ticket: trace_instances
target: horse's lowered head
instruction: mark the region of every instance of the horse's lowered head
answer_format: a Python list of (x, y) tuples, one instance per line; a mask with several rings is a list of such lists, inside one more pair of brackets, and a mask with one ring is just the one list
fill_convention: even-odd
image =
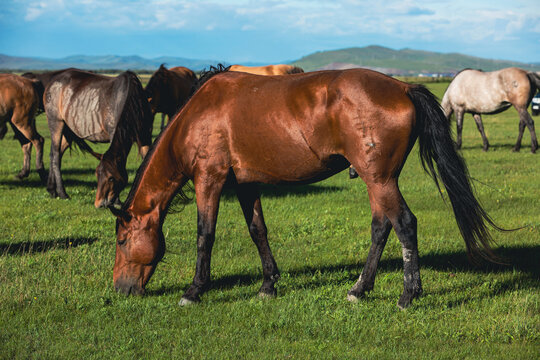
[(97, 188), (96, 197), (94, 205), (97, 208), (109, 207), (119, 202), (119, 193), (126, 187), (128, 179), (127, 172), (125, 166), (118, 166), (116, 161), (110, 161), (105, 154), (95, 171), (97, 179)]
[(128, 295), (143, 295), (145, 291), (145, 287), (156, 268), (157, 264), (162, 258), (165, 252), (165, 242), (163, 233), (159, 224), (160, 219), (156, 210), (142, 216), (134, 215), (130, 212), (125, 210), (120, 210), (113, 207), (109, 207), (112, 213), (117, 217), (116, 228), (116, 238), (117, 236), (115, 262), (113, 270), (113, 280), (116, 291)]

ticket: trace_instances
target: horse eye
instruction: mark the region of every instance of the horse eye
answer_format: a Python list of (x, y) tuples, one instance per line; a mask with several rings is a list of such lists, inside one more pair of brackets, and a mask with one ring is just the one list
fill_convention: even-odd
[(117, 244), (120, 246), (124, 245), (126, 241), (126, 239), (122, 239), (124, 240), (117, 240)]
[(108, 182), (112, 183), (113, 181), (114, 183), (114, 178), (112, 177), (111, 176), (108, 180)]

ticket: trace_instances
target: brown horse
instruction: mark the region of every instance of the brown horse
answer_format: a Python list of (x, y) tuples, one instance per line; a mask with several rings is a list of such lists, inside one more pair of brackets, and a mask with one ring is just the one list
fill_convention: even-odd
[(0, 139), (3, 139), (7, 131), (7, 123), (10, 123), (17, 139), (21, 145), (24, 159), (22, 170), (15, 176), (20, 180), (28, 176), (30, 172), (30, 166), (32, 143), (36, 149), (36, 170), (39, 175), (42, 182), (46, 182), (47, 176), (43, 163), (43, 149), (44, 139), (37, 131), (35, 123), (35, 117), (39, 103), (40, 95), (38, 82), (33, 81), (16, 75), (8, 74), (0, 74)]
[(273, 65), (250, 67), (251, 66), (234, 65), (230, 66), (229, 71), (238, 72), (244, 72), (252, 74), (261, 75), (283, 75), (299, 73), (303, 73), (305, 71), (299, 67), (283, 64), (279, 64), (277, 65)]
[(464, 112), (472, 114), (483, 140), (483, 150), (488, 151), (489, 143), (484, 131), (481, 114), (495, 114), (503, 111), (512, 106), (519, 112), (519, 134), (513, 151), (520, 151), (521, 143), (525, 126), (529, 129), (531, 136), (531, 152), (535, 153), (538, 147), (538, 143), (532, 118), (528, 112), (527, 108), (540, 85), (540, 78), (537, 74), (517, 68), (507, 68), (491, 72), (483, 72), (479, 70), (465, 69), (458, 73), (448, 87), (443, 97), (442, 106), (448, 118), (455, 112), (457, 127), (457, 147), (460, 148), (462, 143), (462, 132)]
[(146, 95), (151, 106), (153, 116), (158, 112), (162, 113), (161, 129), (163, 129), (165, 124), (165, 116), (168, 116), (170, 120), (178, 110), (182, 107), (192, 94), (192, 91), (197, 81), (197, 78), (192, 70), (180, 66), (167, 69), (162, 64), (158, 70), (151, 77), (145, 88)]
[(138, 142), (140, 156), (144, 157), (150, 147), (153, 118), (141, 84), (136, 75), (129, 71), (112, 78), (75, 69), (68, 69), (53, 77), (45, 89), (44, 103), (51, 135), (51, 162), (47, 188), (52, 197), (68, 198), (64, 188), (60, 170), (63, 153), (67, 147), (62, 139), (78, 142), (82, 139), (94, 142), (110, 142), (110, 146), (102, 157), (96, 171), (97, 187), (95, 207), (109, 206), (118, 200), (118, 195), (127, 183), (126, 161), (133, 142)]
[(110, 208), (117, 219), (117, 242), (113, 278), (116, 290), (128, 294), (141, 294), (165, 251), (165, 242), (162, 225), (172, 200), (189, 180), (193, 181), (198, 212), (196, 270), (193, 282), (182, 298), (180, 305), (198, 301), (210, 283), (210, 262), (220, 198), (225, 186), (235, 187), (252, 240), (256, 243), (262, 263), (264, 280), (260, 292), (260, 296), (273, 296), (279, 272), (269, 246), (257, 183), (286, 184), (316, 182), (333, 175), (353, 164), (367, 185), (372, 213), (372, 243), (362, 275), (348, 293), (348, 300), (355, 301), (373, 288), (377, 266), (392, 226), (403, 247), (404, 277), (404, 291), (398, 303), (404, 309), (422, 292), (418, 260), (416, 218), (408, 207), (398, 187), (398, 177), (415, 142), (419, 138), (421, 159), (427, 172), (443, 183), (451, 201), (457, 222), (471, 256), (494, 257), (489, 245), (490, 236), (485, 223), (493, 224), (473, 195), (465, 163), (455, 149), (448, 122), (434, 96), (425, 87), (404, 83), (377, 72), (361, 69), (325, 71), (285, 76), (259, 76), (237, 72), (223, 72), (213, 77), (202, 86), (160, 135), (139, 170), (127, 199), (121, 210)]

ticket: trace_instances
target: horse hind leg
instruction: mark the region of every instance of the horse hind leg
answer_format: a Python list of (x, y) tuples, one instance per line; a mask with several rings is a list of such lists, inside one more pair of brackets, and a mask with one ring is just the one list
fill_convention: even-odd
[(477, 128), (480, 133), (482, 137), (483, 143), (483, 151), (487, 151), (489, 147), (489, 143), (486, 135), (485, 134), (482, 119), (480, 114), (473, 114), (473, 117), (476, 123)]
[(417, 244), (417, 219), (408, 207), (399, 190), (395, 180), (382, 185), (372, 185), (368, 187), (373, 216), (372, 229), (372, 245), (363, 272), (358, 281), (348, 294), (348, 300), (355, 300), (373, 287), (376, 269), (390, 230), (392, 226), (402, 246), (404, 269), (404, 290), (398, 302), (399, 309), (405, 309), (422, 293), (422, 289), (419, 268), (419, 258)]
[(250, 235), (258, 250), (262, 264), (264, 281), (259, 291), (259, 297), (273, 297), (277, 294), (274, 285), (278, 281), (280, 274), (277, 265), (270, 249), (267, 237), (267, 229), (264, 220), (258, 187), (254, 184), (248, 184), (244, 185), (238, 185), (236, 190), (238, 199), (240, 203), (249, 231)]
[(460, 109), (455, 110), (456, 126), (457, 130), (456, 141), (456, 145), (457, 149), (461, 149), (462, 143), (462, 131), (463, 127), (464, 111)]
[(518, 111), (520, 119), (519, 128), (519, 132), (517, 140), (515, 145), (513, 149), (515, 152), (519, 151), (521, 147), (521, 143), (524, 131), (526, 125), (529, 130), (531, 135), (531, 153), (535, 153), (538, 148), (538, 143), (535, 131), (534, 122), (532, 118), (526, 108), (516, 108)]

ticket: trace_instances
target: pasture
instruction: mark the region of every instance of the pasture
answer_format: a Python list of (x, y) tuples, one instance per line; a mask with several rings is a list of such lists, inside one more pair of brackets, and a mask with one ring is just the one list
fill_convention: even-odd
[[(485, 263), (475, 266), (468, 263), (465, 250), (448, 201), (441, 200), (434, 182), (423, 172), (416, 147), (410, 155), (400, 178), (400, 189), (418, 220), (418, 239), (424, 294), (404, 312), (395, 306), (403, 288), (401, 247), (393, 231), (382, 257), (373, 292), (354, 305), (345, 298), (360, 273), (370, 245), (371, 215), (365, 187), (361, 180), (349, 180), (347, 170), (318, 184), (293, 187), (263, 186), (262, 201), (271, 247), (281, 272), (277, 298), (261, 300), (256, 295), (262, 280), (260, 259), (248, 233), (236, 195), (226, 190), (221, 202), (212, 261), (212, 288), (202, 296), (202, 303), (187, 308), (176, 305), (194, 276), (196, 248), (196, 204), (189, 204), (179, 213), (169, 214), (163, 227), (168, 250), (148, 285), (146, 297), (126, 297), (115, 293), (112, 283), (115, 243), (115, 219), (108, 210), (94, 208), (97, 159), (76, 151), (66, 152), (62, 162), (63, 179), (71, 200), (51, 199), (33, 168), (29, 178), (21, 182), (13, 178), (23, 163), (20, 147), (10, 131), (0, 145), (3, 154), (0, 163), (0, 358), (280, 358), (392, 359), (401, 358), (537, 358), (540, 348), (540, 159), (529, 152), (531, 138), (526, 133), (521, 153), (510, 152), (517, 136), (518, 116), (514, 109), (492, 116), (484, 116), (484, 126), (491, 145), (489, 152), (482, 152), (482, 140), (470, 115), (465, 116), (462, 147), (480, 202), (501, 227), (523, 229), (508, 233), (493, 232), (497, 253), (507, 259), (509, 266)], [(46, 138), (44, 164), (48, 171), (50, 138), (44, 113), (37, 118), (38, 131)], [(140, 163), (134, 146), (127, 163), (130, 184)], [(427, 85), (440, 99), (449, 83), (431, 83)], [(106, 151), (108, 144), (91, 145), (98, 152)], [(160, 126), (156, 116), (154, 136)]]

